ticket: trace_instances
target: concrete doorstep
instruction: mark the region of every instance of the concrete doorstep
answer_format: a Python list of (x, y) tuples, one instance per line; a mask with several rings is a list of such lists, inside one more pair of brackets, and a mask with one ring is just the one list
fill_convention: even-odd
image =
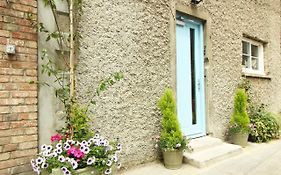
[(246, 148), (241, 148), (241, 154), (235, 156), (227, 159), (222, 160), (219, 162), (215, 161), (214, 164), (206, 166), (203, 168), (198, 168), (193, 166), (189, 164), (183, 164), (182, 168), (175, 170), (170, 170), (165, 168), (162, 162), (154, 162), (143, 165), (120, 173), (120, 175), (281, 175), (281, 140), (275, 140), (268, 143), (257, 144), (253, 143), (249, 143)]
[(211, 165), (222, 160), (224, 160), (234, 156), (240, 154), (242, 150), (241, 146), (225, 143), (220, 139), (207, 136), (205, 137), (198, 138), (191, 140), (190, 145), (193, 149), (193, 151), (191, 152), (185, 152), (184, 155), (184, 163), (188, 163), (196, 167), (201, 168)]

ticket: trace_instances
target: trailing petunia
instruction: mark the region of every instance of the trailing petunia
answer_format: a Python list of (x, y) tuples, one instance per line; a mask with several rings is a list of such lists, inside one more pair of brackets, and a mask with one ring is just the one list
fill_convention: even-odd
[(122, 148), (122, 144), (115, 142), (110, 142), (106, 139), (102, 137), (98, 134), (86, 140), (79, 141), (73, 140), (56, 140), (50, 145), (45, 144), (41, 146), (41, 151), (38, 157), (31, 160), (31, 164), (34, 171), (38, 174), (42, 173), (44, 171), (52, 172), (52, 169), (57, 168), (61, 170), (64, 175), (68, 175), (75, 174), (75, 170), (81, 169), (89, 166), (94, 168), (98, 171), (104, 174), (111, 174), (113, 165), (119, 169), (121, 165), (118, 161), (118, 154)]

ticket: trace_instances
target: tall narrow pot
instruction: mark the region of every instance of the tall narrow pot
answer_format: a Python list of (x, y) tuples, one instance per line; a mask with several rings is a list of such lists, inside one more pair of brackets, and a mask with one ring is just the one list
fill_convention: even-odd
[(181, 168), (183, 159), (183, 151), (181, 150), (165, 151), (164, 150), (162, 151), (164, 160), (164, 164), (167, 169), (177, 169)]

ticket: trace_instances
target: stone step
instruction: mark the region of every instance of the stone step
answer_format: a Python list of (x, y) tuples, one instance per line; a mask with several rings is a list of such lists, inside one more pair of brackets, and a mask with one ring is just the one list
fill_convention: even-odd
[(196, 167), (201, 168), (208, 166), (217, 162), (231, 157), (240, 153), (241, 153), (242, 149), (241, 146), (225, 143), (223, 143), (203, 150), (190, 153), (186, 152), (185, 154), (184, 152), (184, 163), (188, 163)]
[(204, 136), (206, 137), (195, 138), (197, 139), (192, 139), (189, 144), (193, 150), (193, 152), (201, 151), (205, 149), (206, 149), (219, 145), (223, 144), (223, 141), (220, 139), (208, 136)]

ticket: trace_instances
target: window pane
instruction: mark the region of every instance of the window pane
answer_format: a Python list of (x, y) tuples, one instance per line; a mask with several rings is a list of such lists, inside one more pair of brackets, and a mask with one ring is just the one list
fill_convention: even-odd
[(258, 70), (258, 58), (256, 58), (252, 57), (252, 69), (257, 70)]
[(192, 123), (193, 125), (197, 124), (196, 105), (197, 101), (196, 100), (196, 77), (195, 72), (196, 74), (195, 65), (195, 34), (195, 30), (192, 28), (190, 28), (190, 42), (191, 60), (191, 71), (192, 89)]
[(243, 55), (242, 58), (242, 64), (245, 68), (249, 68), (249, 56)]
[(249, 54), (249, 43), (244, 41), (242, 41), (243, 53), (245, 54)]
[(254, 45), (251, 45), (251, 56), (258, 57), (258, 46)]

